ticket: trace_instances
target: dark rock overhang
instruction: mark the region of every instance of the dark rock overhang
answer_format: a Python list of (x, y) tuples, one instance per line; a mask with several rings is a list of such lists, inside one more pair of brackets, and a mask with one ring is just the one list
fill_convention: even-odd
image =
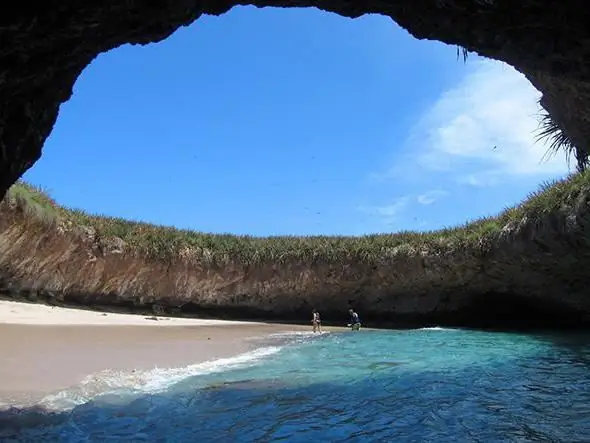
[(590, 10), (585, 0), (362, 0), (263, 0), (250, 2), (179, 0), (129, 0), (117, 2), (55, 0), (38, 3), (35, 7), (26, 2), (15, 3), (7, 2), (0, 13), (0, 199), (13, 183), (40, 158), (42, 147), (56, 120), (60, 104), (69, 99), (74, 83), (81, 72), (98, 54), (126, 43), (145, 44), (164, 39), (181, 26), (189, 25), (203, 14), (220, 15), (236, 5), (287, 7), (315, 7), (352, 18), (371, 13), (389, 16), (416, 38), (437, 40), (459, 46), (487, 57), (507, 62), (525, 75), (542, 94), (541, 104), (575, 146), (583, 152), (590, 152)]

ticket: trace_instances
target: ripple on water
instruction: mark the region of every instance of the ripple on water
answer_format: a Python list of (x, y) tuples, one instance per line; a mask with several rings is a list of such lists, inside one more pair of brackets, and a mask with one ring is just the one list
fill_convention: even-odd
[(395, 332), (370, 331), (337, 333), (313, 336), (309, 334), (285, 334), (273, 337), (275, 346), (234, 358), (165, 372), (149, 372), (137, 374), (101, 374), (88, 378), (85, 388), (77, 387), (45, 402), (63, 408), (52, 412), (36, 410), (0, 414), (0, 436), (3, 441), (194, 441), (196, 435), (203, 441), (308, 441), (312, 439), (353, 442), (380, 441), (565, 441), (590, 441), (590, 353), (586, 336), (504, 334), (430, 329)]

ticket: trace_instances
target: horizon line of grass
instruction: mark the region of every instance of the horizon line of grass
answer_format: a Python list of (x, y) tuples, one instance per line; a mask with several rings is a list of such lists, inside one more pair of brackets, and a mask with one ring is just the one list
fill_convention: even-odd
[(425, 249), (432, 252), (447, 250), (452, 247), (464, 247), (473, 246), (482, 248), (497, 236), (508, 223), (521, 221), (525, 216), (533, 222), (550, 213), (558, 210), (566, 203), (576, 201), (581, 192), (590, 193), (590, 171), (571, 174), (563, 179), (543, 183), (520, 203), (504, 210), (497, 215), (484, 217), (452, 227), (429, 231), (402, 231), (394, 233), (368, 234), (361, 236), (322, 235), (306, 236), (278, 236), (258, 237), (243, 235), (207, 233), (158, 225), (115, 217), (88, 213), (79, 209), (70, 209), (56, 203), (46, 191), (21, 180), (9, 189), (6, 200), (15, 204), (29, 215), (46, 224), (62, 223), (71, 227), (90, 227), (94, 229), (97, 241), (117, 237), (122, 239), (128, 247), (152, 259), (169, 263), (182, 259), (209, 265), (226, 265), (232, 263), (251, 265), (263, 262), (283, 263), (290, 262), (317, 263), (355, 261), (373, 263), (388, 259), (398, 254), (412, 254)]

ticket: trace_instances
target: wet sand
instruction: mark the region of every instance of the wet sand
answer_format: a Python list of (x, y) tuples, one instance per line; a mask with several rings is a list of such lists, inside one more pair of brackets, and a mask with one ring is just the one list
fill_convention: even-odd
[[(123, 325), (117, 321), (113, 324), (85, 325), (76, 320), (71, 324), (54, 325), (45, 317), (41, 318), (38, 325), (31, 324), (34, 317), (20, 325), (13, 315), (12, 320), (0, 315), (0, 403), (3, 407), (35, 403), (51, 393), (71, 387), (79, 383), (88, 375), (108, 369), (117, 370), (147, 370), (155, 368), (174, 368), (237, 355), (259, 347), (263, 338), (273, 333), (292, 331), (310, 331), (311, 327), (304, 326), (220, 321), (212, 325), (195, 318), (193, 326), (175, 326), (168, 321), (145, 320), (142, 316), (127, 316), (131, 325)], [(79, 311), (83, 316), (88, 313)]]

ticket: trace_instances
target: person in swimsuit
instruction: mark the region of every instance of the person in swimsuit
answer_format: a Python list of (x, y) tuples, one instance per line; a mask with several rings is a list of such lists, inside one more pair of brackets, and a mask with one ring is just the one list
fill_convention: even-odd
[(349, 309), (349, 313), (351, 317), (350, 324), (347, 326), (351, 327), (351, 331), (356, 331), (360, 330), (361, 324), (361, 322), (358, 313), (356, 313), (353, 309)]
[(316, 331), (320, 333), (322, 332), (321, 329), (321, 321), (319, 312), (315, 309), (313, 309), (312, 312), (312, 318), (313, 332), (315, 333)]

